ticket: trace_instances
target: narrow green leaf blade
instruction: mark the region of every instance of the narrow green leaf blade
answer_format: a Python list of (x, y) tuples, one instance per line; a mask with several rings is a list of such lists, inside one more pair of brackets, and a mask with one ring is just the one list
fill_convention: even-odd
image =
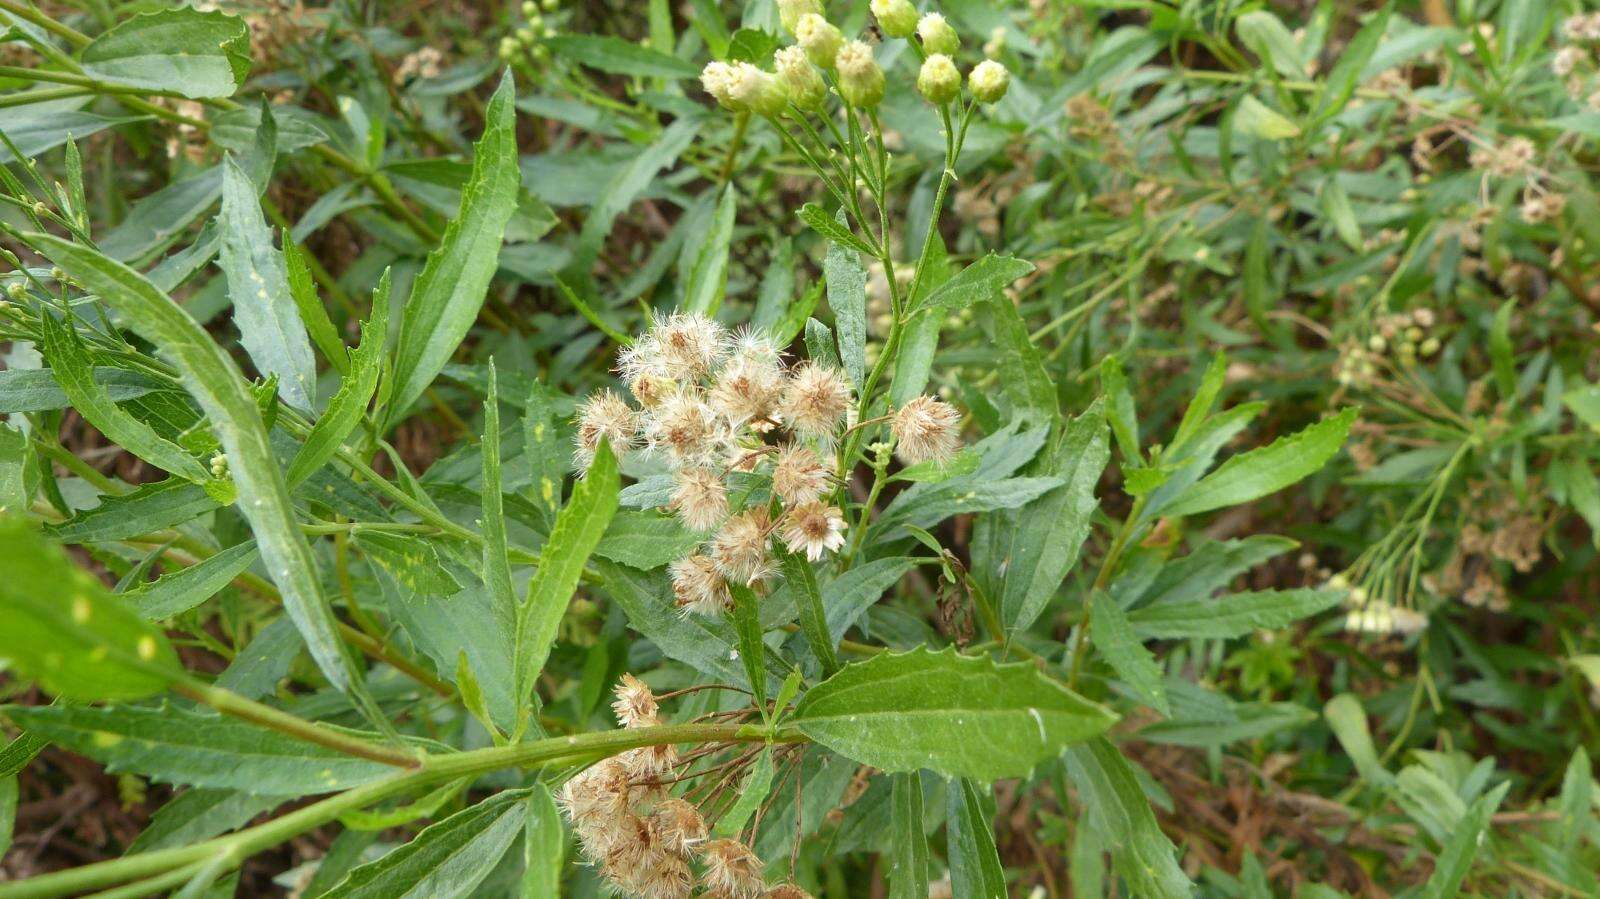
[(1007, 893), (1004, 872), (999, 857), (990, 816), (985, 810), (985, 798), (971, 779), (959, 778), (951, 783), (946, 795), (949, 832), (949, 856), (951, 884), (955, 895), (980, 899), (1006, 899)]
[(1124, 611), (1114, 598), (1103, 592), (1098, 592), (1093, 596), (1090, 608), (1091, 632), (1094, 646), (1122, 679), (1148, 704), (1164, 715), (1170, 716), (1171, 712), (1164, 685), (1162, 672), (1154, 657), (1141, 643), (1130, 624)]
[(1230, 638), (1244, 636), (1258, 629), (1276, 629), (1335, 606), (1344, 598), (1344, 592), (1307, 589), (1264, 591), (1232, 594), (1215, 599), (1163, 603), (1137, 609), (1128, 616), (1136, 632), (1146, 637), (1166, 639), (1199, 638)]
[(1355, 408), (1348, 408), (1339, 414), (1259, 448), (1234, 457), (1196, 483), (1161, 511), (1170, 516), (1190, 515), (1247, 502), (1280, 490), (1319, 470), (1342, 446), (1356, 415)]
[(358, 867), (323, 897), (327, 899), (453, 899), (469, 895), (491, 872), (522, 829), (527, 815), (523, 800), (527, 798), (526, 790), (506, 790), (422, 830), (407, 844), (370, 863)]
[(926, 899), (929, 894), (929, 853), (924, 818), (922, 782), (920, 773), (915, 771), (891, 775), (891, 836), (888, 878), (889, 899)]
[(859, 388), (863, 385), (866, 374), (866, 360), (865, 349), (867, 330), (866, 288), (868, 273), (856, 250), (837, 243), (831, 243), (824, 259), (823, 268), (828, 303), (833, 313), (841, 360), (853, 383)]
[(1422, 899), (1452, 899), (1459, 893), (1462, 883), (1468, 874), (1489, 830), (1491, 818), (1511, 786), (1507, 780), (1475, 801), (1452, 832), (1437, 860), (1433, 873), (1418, 895)]
[(315, 423), (290, 465), (286, 478), (291, 488), (301, 483), (335, 456), (344, 442), (360, 423), (363, 415), (376, 390), (382, 366), (388, 327), (388, 313), (391, 284), (390, 272), (386, 269), (375, 289), (371, 317), (362, 326), (361, 344), (349, 358), (348, 369), (339, 388)]
[(1032, 263), (1012, 257), (990, 253), (971, 264), (930, 294), (914, 311), (957, 310), (991, 299), (1011, 283), (1033, 272), (1035, 267)]
[(559, 896), (564, 857), (565, 837), (561, 817), (550, 790), (541, 783), (529, 787), (523, 835), (524, 871), (521, 884), (521, 899), (544, 899)]
[(85, 73), (104, 81), (151, 90), (172, 91), (190, 98), (228, 97), (242, 85), (250, 69), (250, 41), (246, 24), (240, 17), (182, 7), (135, 15), (98, 36), (82, 50), (81, 60)]
[(781, 566), (787, 582), (795, 592), (797, 612), (802, 632), (809, 646), (821, 665), (826, 676), (831, 676), (840, 669), (835, 650), (835, 641), (830, 632), (818, 583), (811, 563), (801, 555), (780, 548), (778, 552)]
[(1132, 766), (1108, 739), (1098, 738), (1068, 749), (1066, 756), (1067, 770), (1089, 812), (1091, 821), (1112, 853), (1114, 869), (1128, 882), (1131, 895), (1153, 899), (1187, 899), (1195, 894), (1194, 886), (1178, 865), (1176, 848), (1161, 830)]

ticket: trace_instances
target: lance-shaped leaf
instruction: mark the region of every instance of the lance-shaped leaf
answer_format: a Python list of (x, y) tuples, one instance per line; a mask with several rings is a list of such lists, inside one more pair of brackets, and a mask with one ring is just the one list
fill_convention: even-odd
[(972, 263), (932, 293), (918, 305), (915, 311), (936, 310), (957, 310), (988, 300), (1018, 279), (1034, 271), (1033, 264), (1013, 257), (996, 255), (991, 253)]
[(1038, 762), (1055, 757), (1064, 747), (1101, 734), (1117, 719), (1112, 712), (1048, 678), (1029, 664), (998, 664), (991, 659), (960, 655), (952, 649), (936, 652), (920, 647), (905, 653), (887, 653), (846, 667), (806, 694), (797, 708), (793, 722), (806, 736), (855, 761), (892, 772), (928, 769), (947, 775), (985, 780), (1026, 776)]
[(1094, 646), (1124, 681), (1146, 702), (1164, 715), (1171, 715), (1170, 706), (1167, 699), (1161, 669), (1152, 655), (1137, 638), (1122, 608), (1113, 597), (1101, 591), (1094, 594), (1090, 608), (1090, 624)]
[(6, 561), (4, 576), (0, 578), (0, 655), (25, 676), (33, 678), (54, 694), (81, 700), (140, 698), (165, 690), (171, 675), (182, 673), (176, 654), (164, 634), (111, 597), (98, 579), (74, 565), (60, 548), (52, 545), (23, 519), (0, 517), (0, 542)]
[(430, 253), (406, 303), (397, 348), (390, 414), (391, 422), (422, 394), (456, 349), (476, 319), (496, 267), (504, 232), (516, 207), (520, 184), (515, 133), (514, 86), (508, 71), (486, 107), (484, 132), (475, 146), (471, 175), (462, 192), (459, 212), (446, 229), (440, 247)]
[(927, 836), (924, 824), (923, 793), (920, 773), (912, 772), (891, 775), (891, 837), (887, 876), (889, 884), (889, 899), (926, 899), (929, 893), (928, 854)]
[[(861, 262), (858, 251), (834, 241), (828, 248), (823, 266), (828, 302), (833, 312), (841, 360), (852, 381), (858, 389), (862, 387), (866, 374), (867, 301), (866, 294), (868, 271)], [(844, 227), (842, 209), (838, 225)]]
[(603, 441), (586, 475), (578, 482), (541, 550), (539, 567), (533, 578), (518, 617), (515, 646), (517, 701), (525, 699), (546, 661), (559, 626), (589, 558), (600, 541), (619, 504), (620, 480), (617, 459)]
[(969, 779), (961, 778), (951, 783), (946, 795), (950, 876), (955, 895), (980, 899), (1006, 899), (1007, 893), (1005, 879), (994, 836), (992, 803), (989, 796), (990, 788), (980, 788)]
[(70, 324), (45, 313), (40, 320), (44, 349), (57, 383), (67, 395), (76, 410), (112, 442), (153, 465), (194, 482), (202, 483), (210, 479), (207, 470), (188, 451), (163, 437), (147, 424), (137, 419), (114, 402), (104, 386), (93, 376), (92, 361), (86, 348)]
[(1193, 485), (1162, 510), (1164, 515), (1175, 516), (1189, 515), (1248, 502), (1286, 487), (1320, 469), (1342, 446), (1356, 415), (1355, 408), (1348, 408), (1339, 414), (1265, 446), (1231, 458), (1217, 469)]
[(240, 508), (256, 537), (268, 574), (278, 587), (285, 606), (322, 671), (334, 685), (355, 697), (371, 717), (381, 721), (348, 651), (338, 637), (337, 622), (321, 590), (316, 563), (291, 506), (288, 488), (251, 390), (235, 362), (182, 307), (133, 270), (93, 250), (47, 234), (31, 234), (26, 240), (119, 313), (132, 329), (155, 345), (178, 369), (181, 383), (198, 401), (227, 454)]
[(362, 326), (361, 344), (349, 358), (348, 369), (339, 388), (317, 421), (290, 465), (287, 480), (291, 487), (298, 485), (335, 456), (345, 440), (359, 423), (376, 389), (381, 370), (388, 329), (389, 299), (391, 287), (390, 272), (386, 268), (374, 292), (371, 316)]
[(1332, 607), (1342, 600), (1345, 592), (1299, 589), (1284, 591), (1266, 591), (1231, 594), (1212, 600), (1206, 599), (1164, 603), (1137, 609), (1127, 617), (1134, 630), (1142, 636), (1167, 639), (1198, 638), (1229, 638), (1243, 636), (1256, 630), (1280, 628), (1300, 619)]
[(85, 73), (104, 81), (152, 90), (172, 91), (191, 98), (226, 97), (234, 93), (243, 83), (250, 69), (250, 40), (245, 21), (235, 16), (181, 7), (133, 16), (95, 38), (82, 52), (81, 60)]
[(1157, 899), (1185, 899), (1194, 895), (1194, 886), (1179, 866), (1175, 847), (1162, 831), (1133, 767), (1107, 739), (1095, 739), (1067, 751), (1066, 767), (1097, 832), (1103, 835), (1106, 845), (1111, 849), (1114, 868), (1128, 882), (1132, 895)]
[(338, 791), (393, 774), (394, 766), (356, 757), (230, 717), (169, 706), (115, 706), (93, 707), (58, 704), (44, 707), (6, 707), (6, 716), (36, 734), (106, 765), (112, 773), (135, 773), (161, 782), (233, 790), (266, 796), (296, 796)]
[(326, 899), (448, 899), (469, 895), (494, 869), (522, 828), (527, 815), (523, 801), (529, 796), (526, 790), (507, 790), (422, 830), (411, 842), (357, 869), (322, 897)]

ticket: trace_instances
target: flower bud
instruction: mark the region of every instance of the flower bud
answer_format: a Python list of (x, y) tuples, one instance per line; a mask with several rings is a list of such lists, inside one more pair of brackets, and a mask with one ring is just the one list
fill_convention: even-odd
[(870, 7), (884, 35), (895, 38), (909, 38), (915, 31), (917, 24), (917, 12), (911, 0), (871, 0)]
[(936, 54), (929, 55), (920, 68), (916, 84), (918, 90), (927, 101), (936, 105), (945, 105), (955, 99), (959, 93), (961, 85), (961, 75), (948, 55)]
[(731, 105), (737, 111), (746, 111), (767, 117), (781, 116), (787, 107), (788, 98), (783, 85), (771, 74), (748, 62), (740, 62), (733, 67), (733, 74), (729, 89)]
[(830, 70), (834, 69), (836, 57), (843, 43), (843, 37), (839, 29), (819, 14), (809, 13), (801, 17), (794, 31), (798, 43), (813, 63), (823, 69)]
[(974, 96), (979, 102), (990, 104), (997, 102), (1005, 96), (1009, 87), (1010, 75), (1005, 66), (993, 60), (983, 60), (968, 75), (968, 84)]
[(827, 89), (818, 70), (808, 59), (803, 49), (796, 45), (779, 50), (775, 57), (776, 74), (788, 96), (796, 105), (804, 109), (813, 110), (821, 107), (827, 95)]
[(783, 28), (793, 34), (798, 35), (796, 28), (801, 18), (808, 14), (822, 15), (823, 10), (820, 0), (776, 0), (780, 19)]
[(926, 52), (930, 54), (941, 54), (952, 56), (959, 51), (959, 39), (955, 30), (940, 13), (929, 12), (923, 15), (917, 25), (917, 33)]
[(735, 76), (733, 67), (721, 61), (711, 61), (703, 68), (700, 80), (703, 88), (709, 94), (724, 108), (733, 110), (732, 85)]
[(983, 46), (985, 56), (992, 59), (997, 59), (1004, 53), (1006, 46), (1007, 32), (1005, 26), (996, 26), (991, 31), (989, 40)]
[(845, 102), (853, 106), (865, 108), (875, 107), (884, 97), (885, 75), (874, 58), (872, 48), (864, 42), (857, 40), (848, 43), (840, 49), (836, 57), (839, 79), (839, 91)]
[(531, 0), (525, 0), (521, 6), (522, 14), (524, 18), (535, 18), (539, 13), (539, 9), (536, 3)]

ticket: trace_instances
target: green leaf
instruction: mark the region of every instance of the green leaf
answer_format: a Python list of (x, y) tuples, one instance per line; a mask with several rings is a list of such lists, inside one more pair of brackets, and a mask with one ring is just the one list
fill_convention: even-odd
[[(46, 411), (66, 408), (73, 403), (59, 385), (50, 369), (12, 369), (0, 372), (0, 414)], [(161, 389), (166, 386), (149, 375), (111, 367), (95, 367), (93, 371), (94, 382), (114, 401), (119, 402), (137, 398)]]
[(1513, 346), (1510, 336), (1511, 315), (1515, 312), (1517, 302), (1516, 297), (1507, 300), (1499, 307), (1493, 320), (1489, 335), (1488, 348), (1492, 363), (1497, 390), (1502, 399), (1509, 401), (1516, 397), (1516, 375)]
[(280, 616), (258, 631), (246, 646), (239, 650), (231, 664), (216, 680), (215, 685), (250, 699), (255, 699), (273, 694), (278, 684), (288, 673), (303, 648), (303, 642), (288, 616)]
[(501, 436), (497, 371), (492, 356), (488, 363), (488, 383), (484, 404), (484, 432), (480, 447), (482, 482), (481, 494), (482, 578), (492, 604), (500, 616), (511, 617), (515, 614), (516, 601), (514, 596), (505, 522), (500, 440)]
[(1233, 123), (1238, 130), (1256, 137), (1273, 140), (1282, 140), (1300, 135), (1301, 129), (1294, 122), (1278, 112), (1267, 107), (1253, 95), (1246, 95), (1241, 99), (1233, 118)]
[[(1015, 306), (1008, 298), (1000, 297), (984, 305), (979, 318), (996, 352), (996, 362), (1003, 392), (1010, 404), (1011, 418), (1022, 416), (1041, 422), (1055, 420), (1059, 415), (1056, 385), (1045, 368), (1042, 355), (1032, 341), (1027, 326)], [(913, 318), (913, 324), (923, 318)]]
[(173, 182), (133, 203), (126, 216), (116, 225), (97, 237), (96, 244), (108, 257), (132, 264), (145, 259), (173, 242), (219, 198), (222, 187), (222, 166), (218, 165)]
[(286, 478), (291, 487), (298, 485), (332, 459), (349, 436), (359, 424), (376, 390), (383, 363), (388, 329), (389, 301), (391, 285), (390, 271), (385, 269), (374, 292), (371, 317), (362, 326), (361, 344), (351, 356), (340, 388), (330, 400), (290, 464)]
[(591, 68), (612, 74), (679, 79), (696, 78), (701, 71), (692, 63), (675, 56), (617, 37), (585, 34), (561, 34), (544, 40), (543, 44), (556, 54)]
[(1458, 893), (1489, 830), (1490, 821), (1511, 785), (1507, 780), (1485, 795), (1474, 801), (1459, 824), (1454, 828), (1437, 859), (1433, 873), (1418, 894), (1419, 899), (1453, 899)]
[(710, 228), (705, 234), (694, 263), (685, 281), (682, 311), (713, 316), (721, 304), (726, 288), (730, 243), (735, 222), (737, 193), (731, 185), (722, 191)]
[(796, 215), (814, 231), (828, 240), (832, 246), (844, 247), (871, 256), (875, 255), (871, 246), (853, 232), (841, 220), (844, 212), (840, 210), (840, 219), (830, 215), (821, 207), (814, 203), (805, 203)]
[(130, 493), (104, 496), (99, 506), (76, 513), (71, 519), (46, 527), (47, 533), (66, 543), (90, 543), (125, 539), (186, 522), (218, 508), (219, 504), (199, 485), (181, 478), (169, 478), (162, 481), (141, 485)]
[(1386, 786), (1393, 783), (1393, 775), (1382, 766), (1373, 743), (1365, 712), (1358, 697), (1349, 693), (1341, 693), (1328, 701), (1324, 707), (1324, 715), (1331, 729), (1363, 780), (1375, 785)]
[(149, 825), (128, 847), (129, 854), (174, 847), (204, 840), (235, 829), (282, 802), (282, 797), (261, 797), (230, 790), (188, 789), (174, 797), (154, 813)]
[(349, 366), (348, 353), (323, 304), (310, 268), (311, 258), (307, 251), (297, 245), (289, 233), (283, 232), (282, 249), (290, 295), (310, 338), (324, 357), (342, 376), (348, 374)]
[(1560, 843), (1564, 852), (1572, 853), (1584, 834), (1591, 816), (1594, 790), (1594, 776), (1587, 751), (1580, 745), (1574, 752), (1565, 771), (1559, 799), (1561, 817), (1559, 827)]
[(1207, 541), (1185, 556), (1165, 564), (1141, 595), (1144, 604), (1150, 605), (1204, 599), (1233, 580), (1237, 576), (1262, 563), (1297, 547), (1298, 542), (1281, 536), (1258, 534), (1241, 540)]
[(693, 140), (699, 127), (697, 119), (685, 117), (679, 119), (665, 129), (653, 144), (634, 155), (631, 160), (606, 186), (585, 219), (570, 264), (565, 270), (573, 275), (574, 280), (589, 281), (590, 270), (616, 220), (649, 186), (661, 171), (671, 165)]
[(372, 862), (358, 867), (325, 895), (323, 899), (451, 899), (467, 896), (491, 873), (524, 826), (528, 813), (523, 801), (529, 796), (525, 790), (505, 790), (422, 830), (412, 841)]
[(96, 707), (55, 705), (43, 707), (7, 707), (4, 714), (29, 730), (105, 765), (111, 773), (135, 773), (160, 782), (239, 791), (265, 796), (296, 796), (340, 791), (393, 774), (391, 765), (355, 757), (233, 718), (170, 706), (116, 706)]
[(1227, 366), (1226, 353), (1218, 351), (1204, 373), (1194, 396), (1186, 407), (1182, 418), (1165, 455), (1172, 456), (1197, 434), (1201, 426), (1208, 417), (1225, 382)]
[(559, 896), (564, 857), (565, 837), (561, 817), (550, 791), (541, 783), (537, 783), (528, 789), (523, 847), (524, 869), (521, 886), (521, 899), (543, 899)]
[(33, 497), (38, 485), (38, 470), (30, 439), (21, 429), (0, 424), (0, 515), (10, 514), (19, 515), (25, 514), (31, 507)]
[(1598, 434), (1600, 434), (1600, 384), (1592, 384), (1575, 388), (1562, 396), (1562, 401), (1578, 420), (1587, 425)]
[(74, 565), (60, 548), (51, 545), (23, 519), (0, 517), (0, 546), (5, 547), (5, 575), (0, 580), (0, 657), (53, 694), (81, 700), (142, 698), (162, 691), (181, 670), (176, 653), (162, 633), (109, 596), (98, 579)]
[(1337, 178), (1331, 177), (1323, 183), (1319, 198), (1322, 210), (1334, 227), (1337, 234), (1342, 241), (1353, 250), (1359, 252), (1363, 251), (1364, 243), (1359, 225), (1347, 192)]
[(1032, 263), (1009, 256), (1003, 256), (990, 253), (969, 265), (927, 296), (913, 311), (956, 310), (967, 308), (977, 303), (991, 300), (1010, 284), (1034, 271), (1035, 267)]
[(103, 81), (152, 90), (171, 91), (190, 98), (228, 97), (241, 87), (250, 70), (250, 40), (245, 21), (235, 16), (180, 7), (133, 16), (95, 38), (82, 52), (81, 61), (85, 73)]
[(304, 412), (313, 408), (316, 382), (315, 364), (306, 330), (291, 292), (284, 258), (272, 243), (272, 232), (263, 219), (254, 185), (230, 154), (225, 160), (219, 229), (222, 237), (220, 263), (226, 278), (242, 346), (262, 376), (276, 375), (280, 397), (289, 405)]
[(714, 829), (715, 835), (728, 838), (736, 838), (743, 830), (750, 818), (767, 800), (771, 788), (774, 771), (772, 747), (764, 747), (739, 786), (734, 803), (716, 823)]
[(1055, 757), (1063, 747), (1102, 734), (1117, 718), (1111, 711), (1080, 696), (1026, 664), (1000, 665), (991, 659), (958, 655), (953, 649), (933, 653), (924, 647), (901, 653), (886, 653), (845, 667), (802, 697), (793, 721), (806, 736), (851, 759), (892, 773), (927, 768), (943, 774), (984, 780), (1026, 776), (1038, 762)]
[(1185, 491), (1162, 511), (1169, 516), (1184, 516), (1248, 502), (1286, 487), (1320, 469), (1342, 447), (1356, 414), (1355, 408), (1348, 408), (1342, 412), (1294, 434), (1283, 437), (1266, 446), (1233, 457)]
[(1293, 35), (1277, 16), (1268, 11), (1256, 10), (1240, 16), (1234, 21), (1240, 39), (1253, 53), (1272, 66), (1282, 76), (1292, 79), (1304, 78), (1306, 74), (1300, 48)]
[(888, 899), (927, 899), (929, 892), (929, 853), (924, 823), (923, 792), (920, 772), (913, 771), (891, 775), (891, 838), (887, 877), (889, 889)]
[[(1347, 45), (1328, 75), (1324, 89), (1316, 105), (1315, 120), (1324, 121), (1342, 111), (1361, 81), (1368, 77), (1367, 68), (1375, 53), (1384, 41), (1393, 10), (1393, 4), (1385, 3), (1382, 8), (1367, 21)], [(1447, 32), (1447, 29), (1416, 29), (1420, 32)], [(1385, 68), (1399, 65), (1402, 60), (1395, 60), (1386, 64)]]
[(429, 540), (408, 535), (369, 530), (356, 530), (354, 538), (355, 544), (370, 560), (384, 569), (400, 586), (416, 594), (445, 596), (454, 595), (463, 587), (441, 563), (435, 545)]
[(765, 675), (766, 653), (759, 613), (759, 599), (748, 586), (731, 581), (728, 586), (733, 600), (733, 608), (730, 616), (738, 642), (738, 654), (747, 674), (757, 708), (761, 710), (764, 718), (768, 716), (766, 701), (767, 679)]
[(404, 307), (398, 340), (389, 419), (392, 424), (421, 395), (448, 360), (475, 321), (496, 268), (504, 231), (516, 207), (520, 181), (515, 132), (515, 89), (508, 70), (484, 112), (484, 129), (475, 149), (471, 175), (462, 192), (459, 212), (446, 228), (440, 247), (430, 253)]
[(135, 418), (115, 403), (105, 389), (93, 376), (89, 353), (70, 323), (64, 322), (49, 314), (41, 314), (40, 319), (43, 349), (56, 380), (77, 411), (109, 440), (149, 463), (188, 480), (201, 484), (211, 479), (208, 471), (188, 451), (161, 436), (146, 423)]
[(831, 676), (840, 669), (835, 650), (836, 640), (830, 632), (824, 606), (812, 564), (804, 556), (779, 548), (778, 553), (786, 582), (795, 593), (796, 608), (802, 632), (813, 654), (821, 665), (826, 676)]
[(1112, 743), (1102, 737), (1067, 750), (1066, 766), (1093, 823), (1111, 852), (1114, 869), (1129, 883), (1130, 895), (1152, 899), (1187, 899), (1194, 895), (1194, 886), (1179, 867), (1175, 848), (1160, 828), (1132, 766)]
[(830, 246), (824, 260), (823, 269), (829, 305), (833, 313), (841, 360), (853, 383), (860, 389), (866, 377), (866, 361), (865, 348), (867, 332), (866, 286), (868, 273), (857, 252), (845, 246), (835, 243)]
[(162, 620), (196, 607), (217, 594), (248, 568), (258, 557), (254, 541), (246, 541), (225, 549), (200, 561), (196, 564), (118, 594), (118, 599), (124, 604), (130, 606), (143, 618), (150, 621)]
[(120, 314), (129, 326), (161, 350), (178, 370), (182, 385), (196, 398), (226, 452), (238, 497), (238, 506), (255, 534), (265, 566), (320, 669), (336, 687), (352, 694), (371, 717), (378, 717), (348, 651), (338, 637), (336, 620), (321, 590), (315, 559), (295, 517), (286, 483), (252, 392), (232, 358), (181, 307), (136, 272), (93, 251), (47, 234), (27, 235), (28, 242), (68, 272)]
[[(3, 128), (4, 133), (24, 159), (34, 158), (72, 139), (82, 140), (104, 129), (141, 120), (142, 116), (110, 117), (82, 111), (61, 109), (53, 105), (44, 105), (36, 109), (8, 110)], [(16, 162), (10, 146), (0, 143), (0, 164)]]
[(1171, 716), (1171, 709), (1167, 699), (1162, 672), (1154, 657), (1142, 644), (1130, 624), (1124, 611), (1111, 596), (1101, 592), (1094, 595), (1090, 607), (1091, 632), (1094, 646), (1118, 674), (1145, 702), (1165, 716)]
[(596, 555), (642, 570), (656, 569), (685, 556), (705, 539), (702, 535), (696, 534), (683, 527), (674, 516), (655, 511), (620, 510), (613, 517), (601, 541), (594, 551)]
[(576, 483), (569, 501), (559, 514), (553, 528), (541, 551), (539, 567), (531, 581), (517, 620), (514, 663), (517, 702), (525, 702), (546, 661), (558, 629), (589, 558), (595, 550), (619, 505), (620, 479), (616, 458), (603, 441), (586, 476)]
[(1006, 899), (1007, 893), (1005, 877), (996, 846), (990, 812), (986, 808), (986, 797), (980, 796), (978, 788), (969, 778), (959, 778), (951, 784), (946, 794), (947, 808), (950, 879), (954, 895), (979, 899)]
[(1129, 619), (1137, 633), (1148, 638), (1172, 639), (1195, 638), (1230, 638), (1244, 636), (1256, 630), (1279, 628), (1337, 605), (1344, 597), (1344, 591), (1296, 590), (1235, 593), (1212, 600), (1197, 600), (1170, 602), (1143, 607), (1130, 613)]
[(1107, 402), (1106, 417), (1124, 460), (1137, 464), (1142, 462), (1137, 412), (1126, 374), (1119, 357), (1113, 354), (1105, 357), (1100, 364), (1099, 371), (1103, 394)]
[(0, 857), (4, 856), (11, 846), (19, 796), (19, 785), (16, 775), (0, 776)]

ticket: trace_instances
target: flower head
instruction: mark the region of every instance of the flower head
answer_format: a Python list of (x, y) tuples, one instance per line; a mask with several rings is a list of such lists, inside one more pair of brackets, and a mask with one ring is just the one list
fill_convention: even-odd
[(961, 414), (950, 405), (930, 396), (922, 395), (908, 402), (895, 413), (891, 425), (896, 454), (905, 464), (916, 464), (928, 460), (944, 461), (954, 455), (960, 447), (959, 423)]
[(719, 105), (730, 110), (734, 109), (732, 94), (732, 85), (734, 74), (733, 66), (721, 61), (711, 61), (703, 68), (700, 79), (703, 89), (714, 98)]
[(726, 487), (720, 475), (710, 468), (688, 467), (679, 470), (674, 475), (676, 486), (669, 505), (684, 525), (692, 531), (703, 532), (711, 530), (728, 515), (728, 504)]
[(825, 70), (834, 70), (836, 62), (836, 57), (844, 43), (842, 34), (838, 28), (829, 22), (821, 14), (812, 13), (801, 16), (794, 30), (797, 43), (814, 64)]
[(916, 83), (918, 91), (927, 101), (936, 105), (944, 105), (958, 97), (961, 85), (961, 76), (950, 57), (943, 54), (935, 53), (928, 56), (920, 68)]
[(734, 65), (729, 91), (733, 110), (741, 112), (749, 112), (768, 117), (778, 117), (786, 110), (788, 98), (783, 84), (773, 75), (748, 62), (739, 62)]
[(777, 51), (774, 62), (776, 74), (789, 99), (802, 109), (815, 110), (822, 106), (827, 96), (827, 89), (820, 73), (810, 60), (801, 46), (790, 46)]
[(651, 814), (650, 823), (658, 843), (665, 850), (680, 856), (686, 856), (700, 843), (706, 839), (708, 832), (707, 825), (696, 806), (682, 799), (668, 798), (657, 803)]
[(852, 396), (851, 389), (840, 371), (829, 366), (808, 362), (795, 369), (783, 391), (780, 403), (780, 410), (786, 423), (799, 435), (812, 437), (831, 436), (850, 410)]
[(748, 585), (753, 584), (768, 577), (773, 572), (773, 564), (769, 550), (769, 539), (773, 524), (765, 508), (755, 507), (740, 513), (728, 519), (712, 539), (709, 552), (717, 571), (729, 580)]
[(645, 726), (652, 726), (659, 723), (659, 708), (652, 690), (645, 684), (630, 673), (624, 673), (613, 691), (615, 698), (612, 709), (620, 725), (625, 728)]
[(770, 422), (782, 393), (784, 382), (783, 373), (776, 360), (742, 353), (734, 354), (718, 373), (709, 395), (710, 404), (733, 427), (749, 424), (759, 425)]
[(706, 375), (725, 357), (728, 347), (728, 333), (721, 325), (706, 316), (696, 313), (673, 313), (655, 319), (653, 327), (643, 340), (647, 342), (643, 351), (663, 373), (679, 379), (692, 380)]
[(917, 11), (911, 0), (871, 0), (870, 9), (884, 34), (894, 38), (908, 38), (914, 33), (917, 23)]
[(678, 465), (692, 465), (708, 463), (716, 458), (724, 442), (725, 435), (716, 412), (697, 392), (683, 391), (671, 395), (661, 402), (647, 422), (645, 429), (646, 438), (651, 449), (665, 450), (671, 463)]
[(590, 396), (580, 407), (578, 413), (578, 425), (575, 436), (575, 460), (580, 468), (586, 470), (592, 463), (602, 439), (606, 440), (615, 454), (622, 455), (634, 446), (638, 432), (637, 413), (613, 391), (605, 389)]
[(685, 613), (694, 613), (709, 617), (718, 617), (731, 606), (731, 597), (726, 580), (710, 557), (697, 554), (675, 561), (669, 568), (676, 604)]
[(876, 107), (884, 97), (885, 77), (883, 71), (876, 61), (871, 46), (858, 40), (847, 43), (838, 50), (835, 60), (839, 79), (838, 88), (843, 99), (852, 106), (863, 108)]
[(814, 450), (802, 444), (789, 443), (780, 448), (774, 464), (771, 481), (773, 493), (781, 499), (786, 506), (795, 506), (813, 502), (821, 498), (830, 486), (831, 471)]
[(955, 30), (943, 16), (935, 11), (924, 14), (918, 22), (916, 30), (925, 51), (930, 54), (943, 54), (951, 57), (959, 51), (959, 38)]
[(799, 21), (806, 15), (815, 14), (819, 15), (823, 12), (822, 3), (818, 0), (778, 0), (777, 4), (781, 26), (792, 34), (796, 32)]
[(976, 65), (968, 75), (968, 83), (975, 99), (982, 103), (989, 104), (995, 103), (1004, 97), (1008, 90), (1010, 78), (1009, 72), (1003, 64), (991, 59), (986, 59)]
[(836, 551), (844, 545), (844, 532), (846, 525), (841, 511), (837, 508), (818, 501), (795, 507), (789, 510), (782, 520), (781, 536), (788, 549), (795, 553), (803, 553), (812, 561), (817, 561), (827, 552)]
[(754, 899), (765, 892), (762, 863), (750, 848), (738, 840), (720, 839), (703, 844), (702, 857), (705, 865), (704, 884), (712, 890), (719, 890), (736, 899)]

